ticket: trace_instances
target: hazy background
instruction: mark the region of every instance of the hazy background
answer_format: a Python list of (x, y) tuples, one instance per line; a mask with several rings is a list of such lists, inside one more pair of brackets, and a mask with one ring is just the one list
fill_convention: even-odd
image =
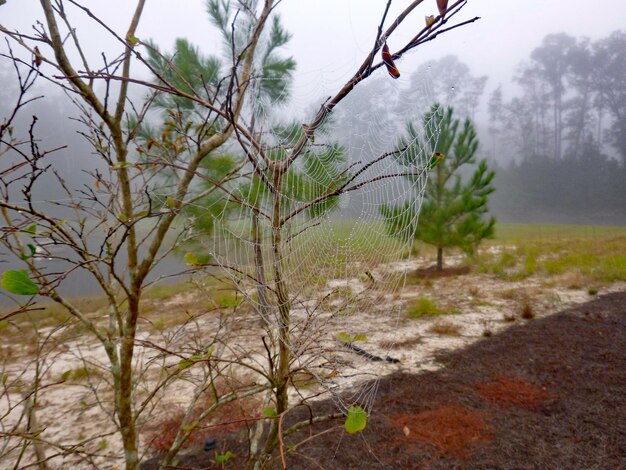
[[(489, 74), (491, 85), (512, 80), (517, 63), (526, 58), (548, 33), (565, 32), (573, 36), (584, 36), (594, 39), (626, 27), (626, 4), (621, 0), (601, 0), (594, 2), (583, 0), (469, 0), (461, 16), (466, 19), (480, 15), (480, 21), (420, 48), (399, 62), (405, 70), (412, 70), (420, 63), (445, 54), (458, 55), (477, 75)], [(387, 1), (381, 0), (283, 0), (277, 8), (293, 37), (289, 50), (297, 60), (296, 93), (306, 97), (306, 88), (321, 77), (329, 87), (336, 86), (350, 76), (372, 45), (379, 19)], [(170, 47), (176, 37), (186, 37), (207, 52), (211, 51), (219, 40), (212, 32), (205, 13), (204, 0), (148, 0), (138, 31), (139, 38), (151, 38), (164, 47)], [(0, 21), (6, 25), (28, 31), (35, 20), (42, 20), (38, 0), (9, 0), (0, 9)], [(135, 4), (132, 0), (92, 0), (82, 2), (123, 35)], [(412, 36), (409, 26), (422, 27), (424, 14), (436, 14), (436, 0), (427, 0), (418, 8), (413, 22), (409, 21), (395, 35), (390, 47)], [(92, 36), (91, 52), (99, 53), (105, 45), (96, 38), (106, 38), (105, 33), (95, 31), (90, 22), (81, 17), (78, 23), (79, 32)], [(410, 1), (394, 0), (389, 17), (403, 9)]]
[[(458, 117), (472, 116), (481, 135), (481, 154), (497, 170), (496, 187), (490, 207), (502, 221), (626, 224), (626, 183), (624, 156), (610, 131), (612, 120), (610, 111), (594, 108), (592, 95), (582, 133), (590, 135), (588, 149), (568, 155), (568, 130), (564, 127), (562, 149), (556, 156), (551, 146), (553, 130), (549, 129), (552, 107), (548, 81), (532, 85), (542, 87), (545, 99), (531, 94), (518, 81), (524, 70), (532, 72), (531, 56), (548, 34), (565, 33), (580, 45), (587, 37), (591, 46), (619, 29), (626, 30), (626, 6), (622, 0), (588, 1), (578, 0), (470, 0), (456, 21), (478, 16), (482, 19), (418, 48), (396, 62), (403, 76), (394, 81), (381, 69), (335, 110), (338, 123), (334, 137), (349, 147), (353, 159), (368, 158), (392, 147), (406, 120), (418, 120), (424, 109), (434, 100), (455, 106)], [(282, 0), (277, 9), (293, 37), (287, 51), (298, 62), (290, 103), (280, 113), (305, 121), (326, 97), (335, 93), (354, 72), (371, 47), (386, 0)], [(208, 21), (203, 0), (149, 0), (136, 35), (141, 39), (153, 39), (163, 50), (170, 50), (176, 37), (185, 37), (207, 54), (218, 53), (221, 43)], [(59, 166), (78, 180), (84, 168), (93, 168), (88, 149), (76, 136), (74, 124), (63, 118), (74, 113), (61, 96), (39, 80), (37, 91), (55, 99), (38, 105), (36, 112), (41, 118), (40, 137), (54, 145), (69, 143), (70, 149), (56, 158)], [(97, 57), (104, 51), (110, 59), (120, 52), (120, 46), (80, 11), (72, 16), (88, 56)], [(9, 0), (0, 9), (0, 24), (30, 33), (32, 24), (42, 19), (38, 0)], [(123, 37), (136, 2), (122, 0), (82, 2)], [(436, 14), (436, 0), (426, 0), (389, 40), (391, 51), (398, 49), (423, 26), (425, 14)], [(578, 96), (565, 79), (563, 118), (575, 119), (574, 100)], [(494, 120), (487, 105), (499, 88), (506, 117)], [(11, 82), (5, 64), (0, 70), (4, 86), (0, 91), (3, 106), (10, 104)], [(408, 4), (408, 0), (394, 1), (388, 18), (392, 18)], [(539, 112), (544, 113), (542, 131), (533, 119)], [(532, 99), (537, 100), (533, 109), (522, 110)], [(146, 71), (137, 69), (133, 73), (148, 78)], [(523, 145), (533, 140), (533, 149)], [(623, 88), (623, 79), (614, 86)], [(473, 86), (474, 96), (467, 96)], [(22, 123), (30, 118), (29, 110)]]

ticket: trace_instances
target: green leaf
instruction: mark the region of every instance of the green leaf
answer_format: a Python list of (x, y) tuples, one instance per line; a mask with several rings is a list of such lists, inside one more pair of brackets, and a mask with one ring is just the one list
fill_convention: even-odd
[(340, 332), (338, 336), (339, 339), (345, 342), (351, 343), (352, 341), (352, 337), (348, 334), (344, 332)]
[(215, 454), (215, 459), (216, 463), (221, 464), (227, 462), (227, 461), (236, 456), (230, 451), (228, 451), (224, 454)]
[(194, 361), (189, 359), (182, 359), (178, 364), (179, 369), (182, 370), (186, 369), (190, 367), (194, 364)]
[(348, 333), (343, 332), (339, 333), (338, 338), (342, 341), (349, 343), (353, 343), (357, 341), (363, 341), (367, 339), (367, 336), (364, 334), (357, 334), (353, 336), (349, 335)]
[(184, 256), (185, 261), (190, 265), (197, 265), (201, 264), (198, 258), (195, 254), (191, 252), (187, 252)]
[(263, 415), (267, 417), (276, 417), (277, 415), (277, 414), (276, 410), (272, 407), (267, 406), (269, 407), (263, 407)]
[(70, 376), (72, 371), (70, 370), (68, 370), (64, 372), (63, 373), (61, 376), (61, 381), (66, 381)]
[(36, 224), (32, 224), (24, 230), (24, 232), (29, 234), (34, 235), (36, 234), (37, 226)]
[(129, 33), (126, 38), (128, 41), (129, 42), (134, 46), (139, 42), (139, 39), (133, 35)]
[(367, 415), (365, 411), (358, 405), (352, 405), (348, 410), (347, 417), (344, 426), (347, 432), (351, 434), (355, 434), (365, 429), (367, 422)]
[(0, 281), (0, 285), (10, 293), (18, 295), (34, 295), (39, 292), (39, 288), (36, 283), (31, 280), (28, 275), (26, 270), (10, 270), (4, 272)]
[(8, 373), (4, 373), (1, 380), (3, 387), (7, 383), (9, 375)]
[(108, 444), (106, 439), (102, 439), (100, 443), (100, 448), (103, 450), (107, 448)]
[(23, 260), (27, 260), (31, 258), (35, 255), (36, 251), (36, 247), (32, 244), (27, 244), (27, 248), (28, 247), (30, 252), (29, 254), (23, 253), (20, 254), (20, 258)]
[(167, 207), (171, 209), (172, 208), (174, 208), (176, 202), (174, 198), (168, 195), (165, 201)]

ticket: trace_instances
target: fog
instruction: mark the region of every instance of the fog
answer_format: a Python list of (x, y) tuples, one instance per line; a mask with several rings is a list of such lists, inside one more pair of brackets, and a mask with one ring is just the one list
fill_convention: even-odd
[[(433, 101), (454, 106), (459, 118), (472, 117), (480, 133), (481, 153), (498, 171), (492, 209), (501, 220), (512, 221), (626, 224), (626, 200), (624, 170), (626, 136), (621, 135), (608, 106), (584, 112), (582, 133), (589, 151), (567, 150), (574, 145), (569, 122), (577, 117), (572, 110), (579, 96), (576, 90), (564, 89), (563, 130), (548, 127), (530, 132), (527, 127), (538, 123), (529, 121), (523, 125), (519, 103), (527, 103), (530, 96), (518, 79), (525, 70), (532, 70), (531, 56), (549, 34), (564, 33), (581, 45), (588, 40), (591, 47), (626, 25), (626, 11), (621, 0), (604, 1), (596, 4), (581, 0), (470, 0), (454, 22), (480, 17), (478, 21), (459, 28), (415, 49), (396, 61), (402, 76), (397, 80), (390, 79), (381, 67), (369, 81), (358, 86), (353, 97), (336, 107), (337, 128), (334, 137), (349, 148), (352, 160), (367, 158), (392, 146), (407, 120), (417, 121)], [(325, 98), (333, 94), (350, 78), (372, 46), (385, 2), (381, 0), (324, 0), (308, 1), (282, 0), (277, 7), (284, 24), (293, 36), (284, 54), (292, 55), (297, 63), (290, 103), (277, 114), (306, 121)], [(149, 0), (136, 35), (143, 40), (153, 39), (163, 50), (171, 50), (175, 39), (183, 36), (207, 54), (219, 54), (221, 41), (208, 22), (203, 0), (168, 1)], [(55, 156), (55, 165), (78, 185), (85, 170), (96, 168), (84, 141), (76, 134), (77, 124), (65, 118), (77, 114), (60, 94), (40, 79), (35, 93), (45, 94), (51, 101), (35, 103), (21, 122), (23, 128), (33, 114), (40, 116), (39, 138), (53, 146), (67, 144), (68, 148)], [(70, 14), (87, 55), (97, 68), (102, 52), (110, 59), (118, 54), (121, 46), (80, 10)], [(33, 33), (32, 25), (43, 19), (37, 0), (9, 0), (0, 7), (0, 24), (7, 29)], [(123, 37), (135, 2), (116, 0), (81, 2)], [(435, 0), (427, 0), (388, 40), (392, 52), (404, 45), (423, 25), (425, 14), (436, 14)], [(499, 122), (489, 112), (489, 103), (497, 89), (508, 118)], [(10, 106), (11, 72), (3, 60), (3, 106)], [(389, 19), (402, 10), (409, 2), (396, 0), (391, 3)], [(568, 158), (577, 160), (578, 173), (565, 178), (562, 166), (571, 169)], [(596, 181), (586, 166), (601, 168), (605, 179)], [(149, 80), (147, 71), (136, 67), (135, 75)], [(29, 62), (30, 57), (13, 44), (15, 52)], [(551, 175), (538, 186), (536, 174)], [(55, 73), (44, 63), (41, 71), (48, 76)], [(139, 100), (143, 92), (136, 87), (133, 95)], [(39, 198), (56, 197), (43, 191)], [(561, 141), (553, 145), (555, 132)], [(584, 148), (582, 139), (574, 149)], [(535, 196), (547, 192), (545, 200)], [(595, 194), (597, 188), (607, 191)]]
[[(499, 83), (509, 84), (520, 61), (525, 60), (547, 34), (564, 32), (573, 36), (583, 36), (596, 39), (623, 28), (626, 23), (626, 8), (621, 0), (605, 0), (594, 4), (584, 0), (557, 0), (549, 2), (542, 0), (469, 0), (458, 20), (480, 17), (480, 21), (451, 33), (412, 52), (398, 62), (401, 70), (412, 71), (421, 63), (449, 54), (457, 55), (468, 65), (474, 74), (490, 76), (489, 86), (494, 88)], [(293, 37), (287, 51), (297, 59), (298, 66), (295, 77), (294, 98), (296, 102), (304, 103), (333, 91), (349, 78), (371, 47), (385, 2), (381, 0), (324, 0), (306, 1), (284, 0), (276, 7)], [(176, 37), (185, 37), (208, 53), (214, 51), (220, 40), (210, 27), (202, 0), (187, 0), (175, 2), (163, 0), (148, 0), (137, 34), (142, 39), (151, 38), (164, 48), (170, 48)], [(0, 9), (0, 24), (8, 28), (32, 32), (32, 24), (43, 19), (38, 0), (9, 0)], [(91, 1), (81, 2), (123, 37), (135, 3), (127, 0)], [(81, 14), (75, 14), (78, 33), (85, 37), (85, 54), (96, 58), (103, 50), (111, 57), (115, 49), (105, 42), (106, 33)], [(391, 49), (413, 36), (416, 28), (422, 28), (424, 15), (436, 13), (435, 0), (427, 0), (414, 13), (414, 18), (394, 33)], [(395, 0), (392, 4), (389, 17), (403, 9), (410, 2)]]

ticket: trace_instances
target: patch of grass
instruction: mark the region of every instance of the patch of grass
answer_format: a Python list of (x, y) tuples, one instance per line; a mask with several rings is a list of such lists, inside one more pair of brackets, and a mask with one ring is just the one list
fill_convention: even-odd
[(600, 260), (597, 270), (595, 277), (599, 278), (600, 281), (609, 282), (622, 281), (626, 280), (626, 255), (622, 254), (620, 255), (609, 256)]
[(498, 291), (496, 294), (501, 298), (507, 300), (513, 300), (517, 298), (519, 294), (519, 293), (518, 289), (504, 289), (506, 290)]
[(61, 378), (75, 383), (79, 382), (83, 382), (91, 378), (98, 378), (103, 376), (102, 371), (92, 366), (84, 365), (71, 370), (62, 374), (61, 373)]
[(592, 238), (617, 237), (626, 237), (626, 227), (620, 226), (592, 226), (572, 225), (550, 224), (529, 224), (497, 223), (495, 229), (495, 239), (500, 242), (505, 241), (540, 240), (551, 239)]
[(159, 283), (152, 286), (145, 290), (143, 297), (146, 300), (158, 300), (170, 298), (176, 295), (191, 291), (198, 288), (195, 284), (187, 281), (174, 283)]
[(83, 381), (90, 377), (92, 371), (87, 367), (78, 367), (72, 371), (70, 378), (74, 381)]
[(244, 301), (244, 297), (237, 292), (238, 291), (228, 290), (222, 290), (216, 291), (213, 295), (213, 300), (218, 307), (225, 308), (233, 308), (238, 306)]
[(596, 288), (589, 288), (588, 291), (587, 291), (590, 296), (594, 296), (598, 294), (598, 289)]
[(162, 332), (166, 330), (168, 326), (168, 323), (166, 319), (162, 314), (160, 317), (151, 321), (151, 326), (154, 332), (155, 331)]
[(493, 269), (496, 270), (505, 270), (506, 268), (510, 268), (514, 267), (517, 263), (517, 258), (515, 254), (510, 252), (501, 253), (497, 262)]
[[(17, 327), (13, 328), (7, 328), (2, 334), (14, 334), (19, 336), (36, 331), (38, 329), (54, 326), (67, 322), (71, 317), (64, 307), (52, 302), (43, 301), (37, 305), (37, 309), (21, 313), (11, 316), (11, 322)], [(105, 298), (81, 298), (73, 300), (73, 304), (83, 312), (92, 312), (105, 305)], [(9, 314), (11, 310), (7, 309), (1, 312), (3, 314)]]
[(335, 287), (331, 293), (331, 297), (336, 298), (350, 300), (355, 297), (354, 296), (352, 289), (350, 285), (343, 285), (341, 286)]
[(562, 300), (560, 296), (559, 296), (557, 292), (548, 292), (545, 296), (545, 300), (553, 304), (561, 304)]
[(539, 252), (531, 247), (522, 245), (515, 247), (507, 247), (506, 250), (498, 255), (489, 254), (478, 257), (479, 263), (479, 270), (484, 273), (491, 273), (503, 280), (512, 281), (517, 281), (525, 279), (536, 273), (538, 268), (537, 261)]
[(561, 284), (565, 286), (567, 289), (574, 290), (581, 289), (590, 282), (590, 279), (586, 276), (579, 272), (570, 272), (572, 273), (567, 273), (563, 276)]
[(538, 262), (537, 258), (538, 254), (535, 250), (525, 253), (523, 264), (523, 268), (521, 272), (524, 277), (528, 277), (535, 274), (538, 268)]
[[(338, 277), (345, 269), (345, 262), (357, 262), (371, 259), (373, 253), (377, 253), (382, 261), (394, 261), (403, 257), (408, 252), (406, 243), (399, 239), (387, 234), (385, 223), (381, 220), (335, 219), (323, 223), (317, 227), (312, 227), (293, 239), (290, 243), (294, 252), (301, 252), (306, 257), (310, 257), (319, 266), (336, 267), (337, 272), (330, 272), (328, 277)], [(312, 246), (320, 246), (321, 240), (326, 240), (330, 243), (324, 243), (321, 250), (310, 250), (305, 247)], [(302, 260), (294, 260), (296, 269), (301, 266)], [(414, 243), (414, 249), (418, 250), (418, 245)], [(343, 249), (336, 250), (337, 246)]]
[(461, 332), (462, 328), (458, 325), (449, 322), (441, 321), (434, 324), (428, 328), (428, 331), (435, 334), (451, 336), (459, 336)]
[(480, 289), (476, 286), (471, 286), (469, 289), (469, 294), (474, 297), (478, 297), (482, 295), (482, 293)]
[[(480, 272), (492, 274), (503, 280), (518, 281), (537, 275), (553, 278), (566, 275), (570, 276), (579, 276), (581, 283), (575, 283), (575, 288), (582, 288), (583, 284), (600, 283), (604, 284), (626, 280), (626, 236), (589, 238), (583, 236), (575, 239), (573, 230), (568, 238), (549, 237), (538, 241), (537, 236), (520, 240), (513, 244), (509, 243), (500, 250), (483, 250), (475, 259), (478, 264)], [(603, 232), (599, 230), (596, 235)]]
[(416, 318), (436, 316), (442, 315), (446, 313), (445, 311), (438, 307), (436, 303), (432, 300), (426, 297), (419, 297), (414, 303), (410, 305), (407, 311), (407, 318)]

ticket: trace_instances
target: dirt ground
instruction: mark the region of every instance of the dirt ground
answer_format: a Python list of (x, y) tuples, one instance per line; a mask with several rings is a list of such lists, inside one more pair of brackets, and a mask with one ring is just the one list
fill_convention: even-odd
[[(482, 339), (468, 347), (439, 355), (436, 360), (444, 366), (436, 371), (426, 371), (419, 374), (395, 373), (380, 379), (374, 410), (364, 431), (356, 435), (346, 434), (340, 421), (323, 423), (291, 435), (286, 439), (285, 449), (308, 438), (310, 434), (328, 431), (285, 453), (287, 468), (294, 469), (566, 469), (626, 469), (626, 291), (606, 295), (547, 317), (517, 324), (497, 334)], [(245, 457), (243, 432), (218, 437), (217, 451), (231, 450), (235, 455), (224, 468), (243, 468)], [(181, 457), (178, 468), (214, 468), (214, 453), (199, 449)], [(335, 403), (329, 400), (314, 403), (314, 415), (338, 411)], [(306, 418), (304, 409), (294, 410), (289, 421)], [(153, 460), (142, 464), (143, 469), (157, 468)], [(274, 468), (282, 468), (278, 454)]]

